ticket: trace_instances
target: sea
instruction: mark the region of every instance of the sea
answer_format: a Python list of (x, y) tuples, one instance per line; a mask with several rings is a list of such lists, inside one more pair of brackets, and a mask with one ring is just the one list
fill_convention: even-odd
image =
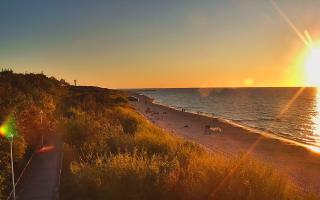
[(159, 89), (144, 89), (136, 90), (136, 92), (154, 99), (154, 103), (164, 105), (179, 110), (184, 109), (188, 112), (214, 117), (220, 118), (254, 130), (261, 131), (285, 138), (305, 145), (309, 145), (313, 147), (320, 148), (320, 89), (311, 87), (303, 88), (296, 87), (294, 88), (283, 88), (209, 88)]

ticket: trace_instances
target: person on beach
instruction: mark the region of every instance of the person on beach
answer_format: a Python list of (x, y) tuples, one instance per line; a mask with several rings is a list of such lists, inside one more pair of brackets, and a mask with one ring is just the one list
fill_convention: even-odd
[(147, 107), (146, 111), (147, 115), (149, 113), (151, 113), (151, 109), (148, 107)]
[(205, 134), (210, 134), (210, 130), (211, 126), (209, 125), (205, 125), (204, 135)]

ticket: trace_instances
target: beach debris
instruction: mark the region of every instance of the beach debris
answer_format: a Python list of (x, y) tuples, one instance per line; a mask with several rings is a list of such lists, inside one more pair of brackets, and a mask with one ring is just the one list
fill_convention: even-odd
[(190, 126), (188, 125), (184, 125), (185, 128), (188, 128)]
[(133, 96), (131, 96), (127, 97), (128, 100), (134, 102), (139, 102), (139, 99), (137, 97)]
[(182, 108), (182, 112), (185, 112), (187, 110), (184, 108)]

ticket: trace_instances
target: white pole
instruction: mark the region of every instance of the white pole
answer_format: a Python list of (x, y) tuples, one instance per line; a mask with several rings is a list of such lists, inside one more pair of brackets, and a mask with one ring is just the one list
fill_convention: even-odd
[[(44, 147), (44, 140), (43, 129), (41, 132), (42, 136), (41, 137), (41, 148)], [(43, 116), (43, 112), (41, 109), (40, 114), (40, 119), (41, 127), (42, 129)]]
[(11, 162), (12, 178), (13, 194), (13, 200), (17, 199), (16, 198), (15, 193), (15, 182), (14, 173), (13, 158), (13, 136), (10, 137), (12, 137), (10, 141), (10, 146), (11, 158)]

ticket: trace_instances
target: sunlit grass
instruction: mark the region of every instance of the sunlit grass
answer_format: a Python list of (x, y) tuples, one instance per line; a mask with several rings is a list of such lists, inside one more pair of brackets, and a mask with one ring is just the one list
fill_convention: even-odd
[[(298, 188), (285, 177), (270, 167), (258, 162), (251, 158), (244, 159), (240, 156), (236, 158), (218, 154), (211, 154), (198, 145), (175, 137), (150, 123), (132, 109), (123, 107), (115, 110), (115, 116), (120, 120), (126, 119), (125, 126), (132, 123), (138, 126), (128, 125), (134, 128), (133, 132), (121, 128), (122, 122), (110, 123), (111, 127), (110, 132), (92, 136), (101, 139), (82, 142), (90, 143), (91, 147), (86, 151), (74, 149), (73, 154), (78, 154), (79, 158), (72, 158), (69, 162), (68, 168), (70, 172), (63, 178), (63, 199), (72, 199), (76, 198), (89, 199), (191, 199), (309, 199)], [(96, 141), (103, 142), (108, 145), (103, 147), (104, 151), (100, 152), (101, 144), (97, 145)], [(229, 174), (230, 170), (235, 170), (231, 178), (225, 179)]]

